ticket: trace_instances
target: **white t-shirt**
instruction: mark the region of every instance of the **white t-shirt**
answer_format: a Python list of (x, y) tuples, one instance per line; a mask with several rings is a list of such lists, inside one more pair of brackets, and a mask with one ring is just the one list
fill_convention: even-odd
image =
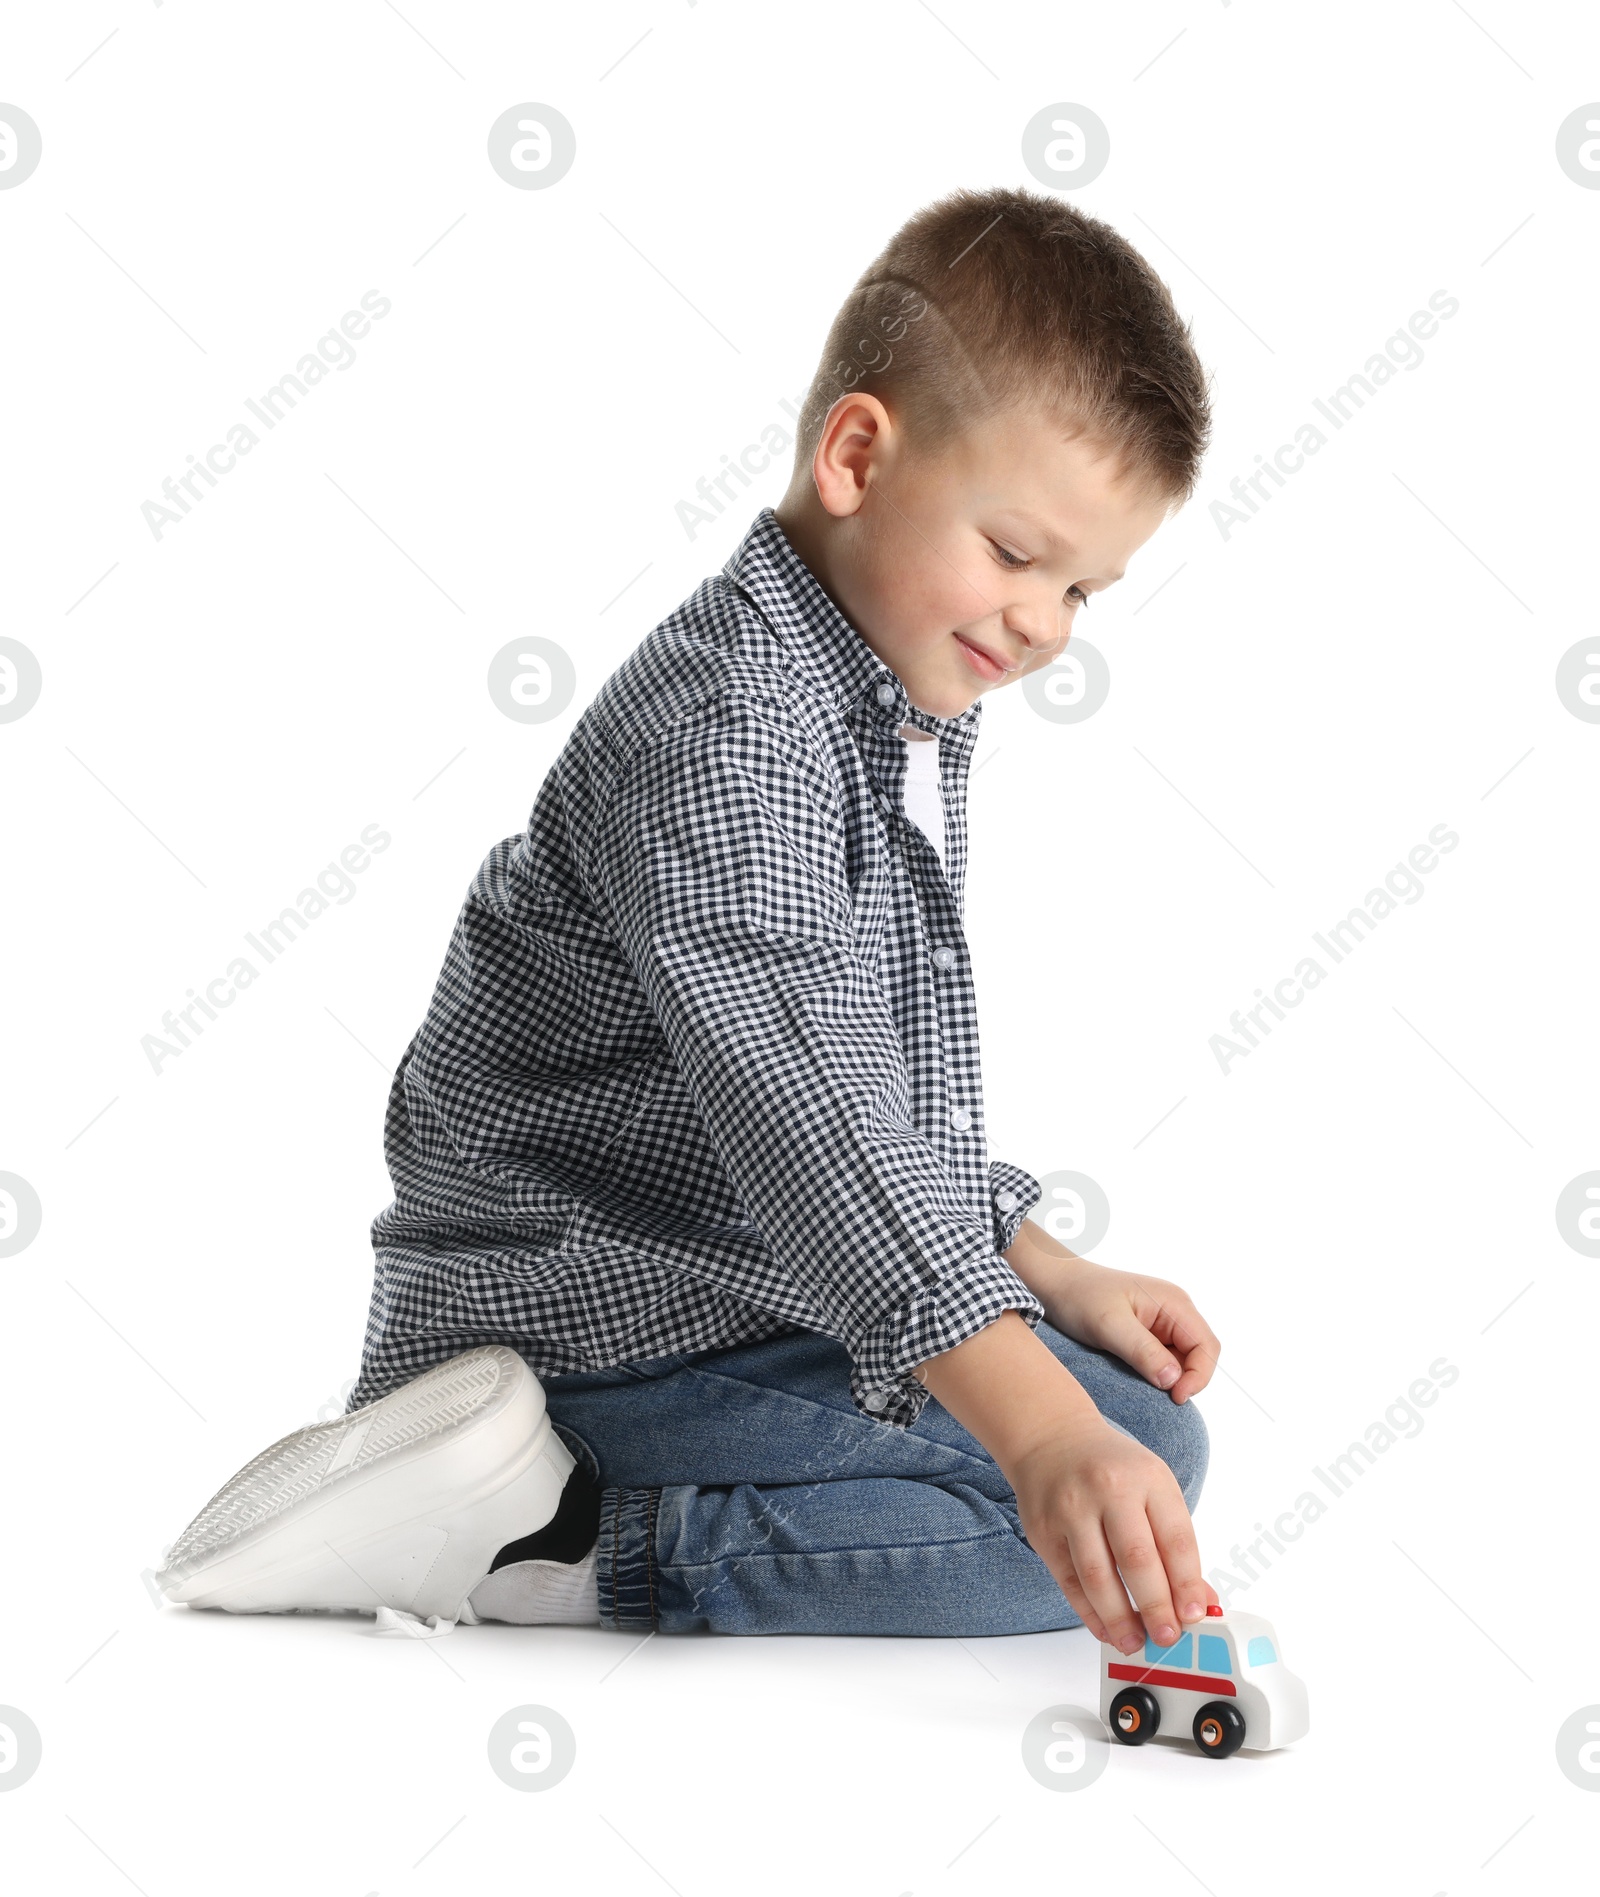
[(906, 814), (927, 836), (943, 866), (945, 859), (945, 817), (940, 775), (940, 742), (920, 732), (914, 737), (905, 737), (906, 730), (916, 728), (903, 726), (900, 730), (907, 752), (907, 771), (904, 794)]

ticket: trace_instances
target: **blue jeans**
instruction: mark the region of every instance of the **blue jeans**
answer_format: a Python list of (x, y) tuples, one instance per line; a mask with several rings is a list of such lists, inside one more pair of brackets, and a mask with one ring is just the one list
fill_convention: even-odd
[[(1082, 1624), (1048, 1569), (1022, 1535), (1015, 1496), (989, 1453), (933, 1398), (907, 1430), (875, 1421), (857, 1411), (848, 1391), (849, 1358), (839, 1342), (799, 1331), (750, 1344), (543, 1378), (552, 1426), (602, 1486), (597, 1575), (601, 1622), (617, 1630), (745, 1634), (994, 1635), (1065, 1629)], [(1091, 1396), (1103, 1416), (1168, 1462), (1192, 1510), (1206, 1473), (1209, 1438), (1192, 1400), (1178, 1406), (1114, 1356), (1083, 1347), (1041, 1321), (1036, 1331)]]

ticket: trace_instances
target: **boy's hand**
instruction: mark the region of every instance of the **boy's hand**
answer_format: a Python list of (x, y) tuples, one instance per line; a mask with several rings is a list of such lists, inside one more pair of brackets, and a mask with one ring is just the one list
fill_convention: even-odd
[(1061, 1273), (1044, 1302), (1048, 1323), (1078, 1342), (1115, 1354), (1180, 1403), (1208, 1385), (1221, 1345), (1184, 1290), (1170, 1282), (1079, 1260), (1071, 1271)]
[(1203, 1619), (1207, 1602), (1216, 1603), (1215, 1591), (1203, 1579), (1190, 1517), (1175, 1477), (1162, 1459), (1092, 1414), (1068, 1430), (1056, 1432), (1015, 1458), (1007, 1472), (1019, 1504), (1019, 1517), (1028, 1541), (1053, 1574), (1067, 1599), (1094, 1636), (1131, 1655), (1148, 1635), (1159, 1646), (1170, 1646), (1182, 1630)]
[(1208, 1385), (1220, 1351), (1220, 1343), (1185, 1291), (1168, 1281), (1098, 1265), (1067, 1250), (1032, 1220), (1025, 1220), (1005, 1258), (1042, 1303), (1048, 1323), (1080, 1343), (1115, 1354), (1180, 1403)]
[(1143, 1637), (1140, 1622), (1154, 1641), (1167, 1646), (1217, 1598), (1203, 1579), (1193, 1527), (1178, 1482), (1164, 1461), (1105, 1420), (1078, 1382), (1016, 1310), (1008, 1309), (984, 1329), (919, 1366), (916, 1374), (942, 1405), (990, 1451), (1017, 1498), (1022, 1531), (1093, 1635), (1130, 1653)]

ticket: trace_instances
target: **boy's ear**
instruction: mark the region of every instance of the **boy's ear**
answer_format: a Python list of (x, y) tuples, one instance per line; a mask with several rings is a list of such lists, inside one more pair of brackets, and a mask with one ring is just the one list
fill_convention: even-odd
[(860, 391), (838, 398), (825, 419), (813, 459), (812, 472), (819, 500), (829, 513), (839, 519), (855, 515), (863, 505), (874, 468), (881, 468), (896, 437), (895, 426), (884, 404), (874, 396)]

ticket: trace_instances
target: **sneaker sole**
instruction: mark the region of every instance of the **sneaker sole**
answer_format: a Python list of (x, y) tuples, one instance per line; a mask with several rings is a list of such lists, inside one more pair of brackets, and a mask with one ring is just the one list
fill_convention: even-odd
[(552, 1519), (574, 1459), (549, 1424), (542, 1387), (519, 1355), (502, 1346), (488, 1346), (462, 1354), (348, 1416), (294, 1432), (266, 1449), (232, 1477), (184, 1530), (155, 1580), (169, 1601), (236, 1612), (376, 1611), (379, 1605), (453, 1620), (501, 1547)]

